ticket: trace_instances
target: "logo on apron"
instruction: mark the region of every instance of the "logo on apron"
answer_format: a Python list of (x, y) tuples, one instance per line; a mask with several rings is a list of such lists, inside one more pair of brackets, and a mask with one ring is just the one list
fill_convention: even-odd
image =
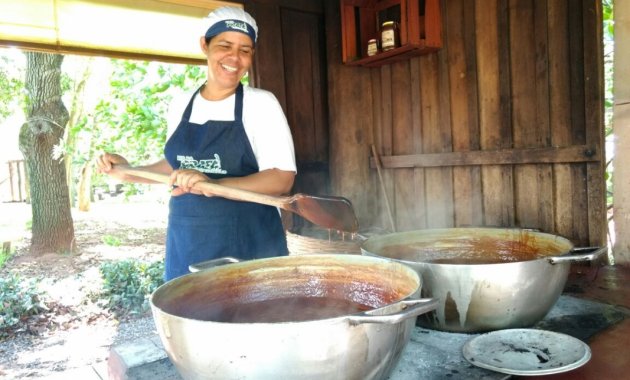
[(215, 153), (214, 155), (214, 159), (208, 159), (196, 160), (191, 156), (184, 156), (178, 155), (176, 160), (180, 162), (180, 169), (194, 169), (204, 173), (213, 174), (227, 174), (227, 171), (221, 168), (221, 160), (219, 155)]

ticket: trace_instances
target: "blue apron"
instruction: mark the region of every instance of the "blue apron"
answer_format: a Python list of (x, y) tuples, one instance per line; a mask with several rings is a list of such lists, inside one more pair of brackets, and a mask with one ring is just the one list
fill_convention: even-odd
[[(170, 198), (166, 246), (165, 281), (189, 273), (189, 265), (216, 258), (230, 256), (245, 260), (285, 255), (289, 253), (278, 208), (259, 204), (193, 194), (185, 194)], [(259, 168), (242, 122), (243, 88), (240, 84), (236, 91), (234, 121), (207, 121), (204, 125), (194, 124), (189, 121), (194, 98), (200, 89), (193, 95), (186, 108), (179, 125), (167, 142), (164, 149), (165, 157), (173, 169), (196, 169), (215, 179), (226, 177), (241, 177), (258, 172)]]

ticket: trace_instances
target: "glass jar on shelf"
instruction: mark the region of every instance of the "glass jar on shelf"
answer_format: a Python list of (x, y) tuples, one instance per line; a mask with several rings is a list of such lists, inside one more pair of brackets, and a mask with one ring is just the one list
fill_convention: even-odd
[(379, 52), (378, 43), (376, 39), (371, 39), (368, 41), (367, 48), (367, 55), (369, 56), (373, 56), (377, 54)]
[(382, 23), (380, 32), (381, 50), (383, 51), (387, 51), (395, 48), (400, 47), (400, 43), (399, 30), (398, 24), (394, 21), (386, 21)]

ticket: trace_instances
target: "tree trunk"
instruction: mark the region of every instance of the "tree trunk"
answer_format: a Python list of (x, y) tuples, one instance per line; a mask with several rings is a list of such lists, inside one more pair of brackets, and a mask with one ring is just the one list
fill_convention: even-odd
[(62, 159), (53, 159), (53, 149), (63, 138), (69, 114), (62, 101), (61, 80), (61, 67), (63, 55), (44, 53), (26, 52), (27, 64), (25, 87), (27, 93), (26, 120), (20, 129), (19, 146), (24, 156), (29, 180), (32, 211), (32, 229), (31, 252), (36, 253), (56, 252), (61, 253), (74, 252), (75, 247), (73, 223), (66, 179), (66, 169)]
[(630, 130), (627, 125), (630, 121), (630, 86), (627, 80), (630, 76), (630, 50), (625, 48), (630, 47), (630, 3), (618, 1), (614, 3), (615, 32), (614, 78), (615, 88), (613, 115), (613, 127), (615, 138), (614, 157), (613, 196), (615, 236), (615, 243), (613, 249), (613, 256), (616, 264), (630, 266), (630, 206), (630, 154)]

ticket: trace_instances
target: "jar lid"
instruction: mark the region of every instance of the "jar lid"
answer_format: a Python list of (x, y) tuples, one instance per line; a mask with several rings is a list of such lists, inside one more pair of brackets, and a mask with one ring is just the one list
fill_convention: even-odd
[(370, 39), (369, 38), (368, 43), (372, 42), (376, 42), (378, 40), (374, 39)]
[(394, 25), (394, 21), (386, 21), (382, 23), (382, 27), (392, 25)]

